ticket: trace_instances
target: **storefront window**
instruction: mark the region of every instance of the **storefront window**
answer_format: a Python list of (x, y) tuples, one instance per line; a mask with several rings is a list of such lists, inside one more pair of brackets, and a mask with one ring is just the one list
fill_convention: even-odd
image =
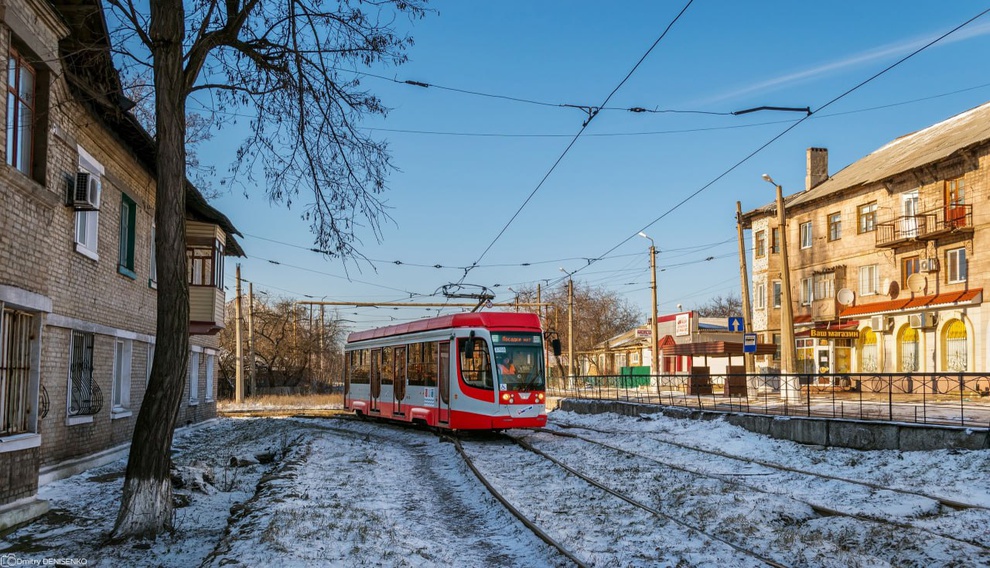
[(967, 370), (968, 355), (967, 350), (967, 332), (965, 324), (962, 321), (956, 320), (946, 325), (945, 334), (946, 369), (950, 371), (963, 372)]
[(900, 353), (899, 368), (898, 370), (904, 372), (915, 372), (919, 370), (919, 349), (918, 342), (919, 338), (917, 330), (906, 325), (900, 332), (898, 340)]
[(862, 372), (870, 373), (879, 371), (879, 365), (876, 333), (870, 328), (866, 328), (860, 333), (861, 349), (860, 347), (861, 359), (860, 366)]

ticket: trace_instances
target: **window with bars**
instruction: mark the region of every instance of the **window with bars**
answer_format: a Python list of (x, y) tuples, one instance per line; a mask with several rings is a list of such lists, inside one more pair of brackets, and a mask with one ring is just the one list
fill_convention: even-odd
[(31, 403), (32, 395), (30, 382), (31, 368), (31, 331), (33, 316), (29, 313), (22, 312), (4, 307), (0, 321), (0, 436), (17, 434), (31, 431)]
[(70, 363), (70, 378), (68, 402), (68, 415), (73, 416), (90, 416), (99, 413), (102, 407), (102, 394), (93, 379), (94, 334), (77, 331), (73, 331), (71, 340)]

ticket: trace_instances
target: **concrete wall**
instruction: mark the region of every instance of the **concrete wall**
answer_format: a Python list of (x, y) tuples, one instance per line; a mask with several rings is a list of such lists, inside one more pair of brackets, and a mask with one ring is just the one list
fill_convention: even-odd
[(975, 450), (990, 448), (990, 437), (987, 429), (962, 428), (945, 426), (859, 421), (840, 419), (772, 416), (743, 413), (733, 413), (615, 401), (598, 401), (571, 399), (563, 399), (557, 402), (557, 408), (583, 414), (613, 413), (629, 416), (660, 413), (673, 418), (704, 420), (724, 419), (732, 424), (756, 433), (779, 439), (784, 439), (806, 444), (841, 447), (865, 450), (885, 450), (918, 451), (953, 448)]

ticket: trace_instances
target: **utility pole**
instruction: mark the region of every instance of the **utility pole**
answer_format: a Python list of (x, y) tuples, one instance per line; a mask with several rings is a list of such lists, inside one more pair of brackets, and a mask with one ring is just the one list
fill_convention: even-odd
[[(740, 271), (744, 328), (745, 333), (752, 333), (752, 317), (750, 299), (750, 294), (744, 235), (741, 203), (737, 201), (736, 208), (737, 222), (738, 244), (740, 263)], [(753, 354), (744, 354), (746, 373), (749, 374), (754, 373), (755, 369)]]
[(319, 361), (320, 383), (326, 383), (325, 359), (324, 355), (325, 349), (325, 306), (321, 305), (320, 308), (319, 343)]
[(651, 283), (652, 315), (651, 322), (651, 374), (657, 375), (657, 380), (659, 385), (659, 376), (661, 373), (659, 365), (658, 332), (658, 305), (656, 271), (656, 249), (654, 240), (643, 232), (638, 235), (651, 241), (650, 249)]
[(574, 338), (573, 331), (573, 313), (574, 309), (573, 286), (573, 279), (569, 274), (568, 285), (568, 341), (569, 385), (568, 389), (573, 389), (575, 382)]
[(776, 196), (777, 218), (780, 236), (780, 260), (782, 293), (781, 302), (781, 397), (785, 399), (796, 399), (799, 392), (794, 384), (796, 368), (796, 359), (793, 314), (792, 309), (789, 263), (788, 258), (786, 216), (782, 187), (774, 182), (769, 175), (763, 174), (762, 178), (776, 187)]
[(236, 345), (235, 352), (236, 361), (235, 368), (235, 403), (239, 404), (243, 403), (244, 394), (242, 341), (241, 334), (242, 308), (241, 304), (242, 294), (240, 264), (236, 264), (236, 289), (235, 312), (235, 341)]
[(256, 396), (256, 364), (255, 353), (254, 330), (253, 322), (254, 314), (253, 282), (249, 282), (249, 289), (248, 298), (249, 302), (248, 311), (248, 352), (250, 396)]

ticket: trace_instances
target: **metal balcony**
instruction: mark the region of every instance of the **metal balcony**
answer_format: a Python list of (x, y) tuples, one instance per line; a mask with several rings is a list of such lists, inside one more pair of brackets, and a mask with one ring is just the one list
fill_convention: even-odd
[(944, 235), (961, 231), (973, 232), (972, 205), (965, 204), (943, 207), (914, 215), (900, 216), (888, 221), (877, 224), (876, 237), (876, 247), (895, 247), (908, 242), (920, 240), (933, 240)]

